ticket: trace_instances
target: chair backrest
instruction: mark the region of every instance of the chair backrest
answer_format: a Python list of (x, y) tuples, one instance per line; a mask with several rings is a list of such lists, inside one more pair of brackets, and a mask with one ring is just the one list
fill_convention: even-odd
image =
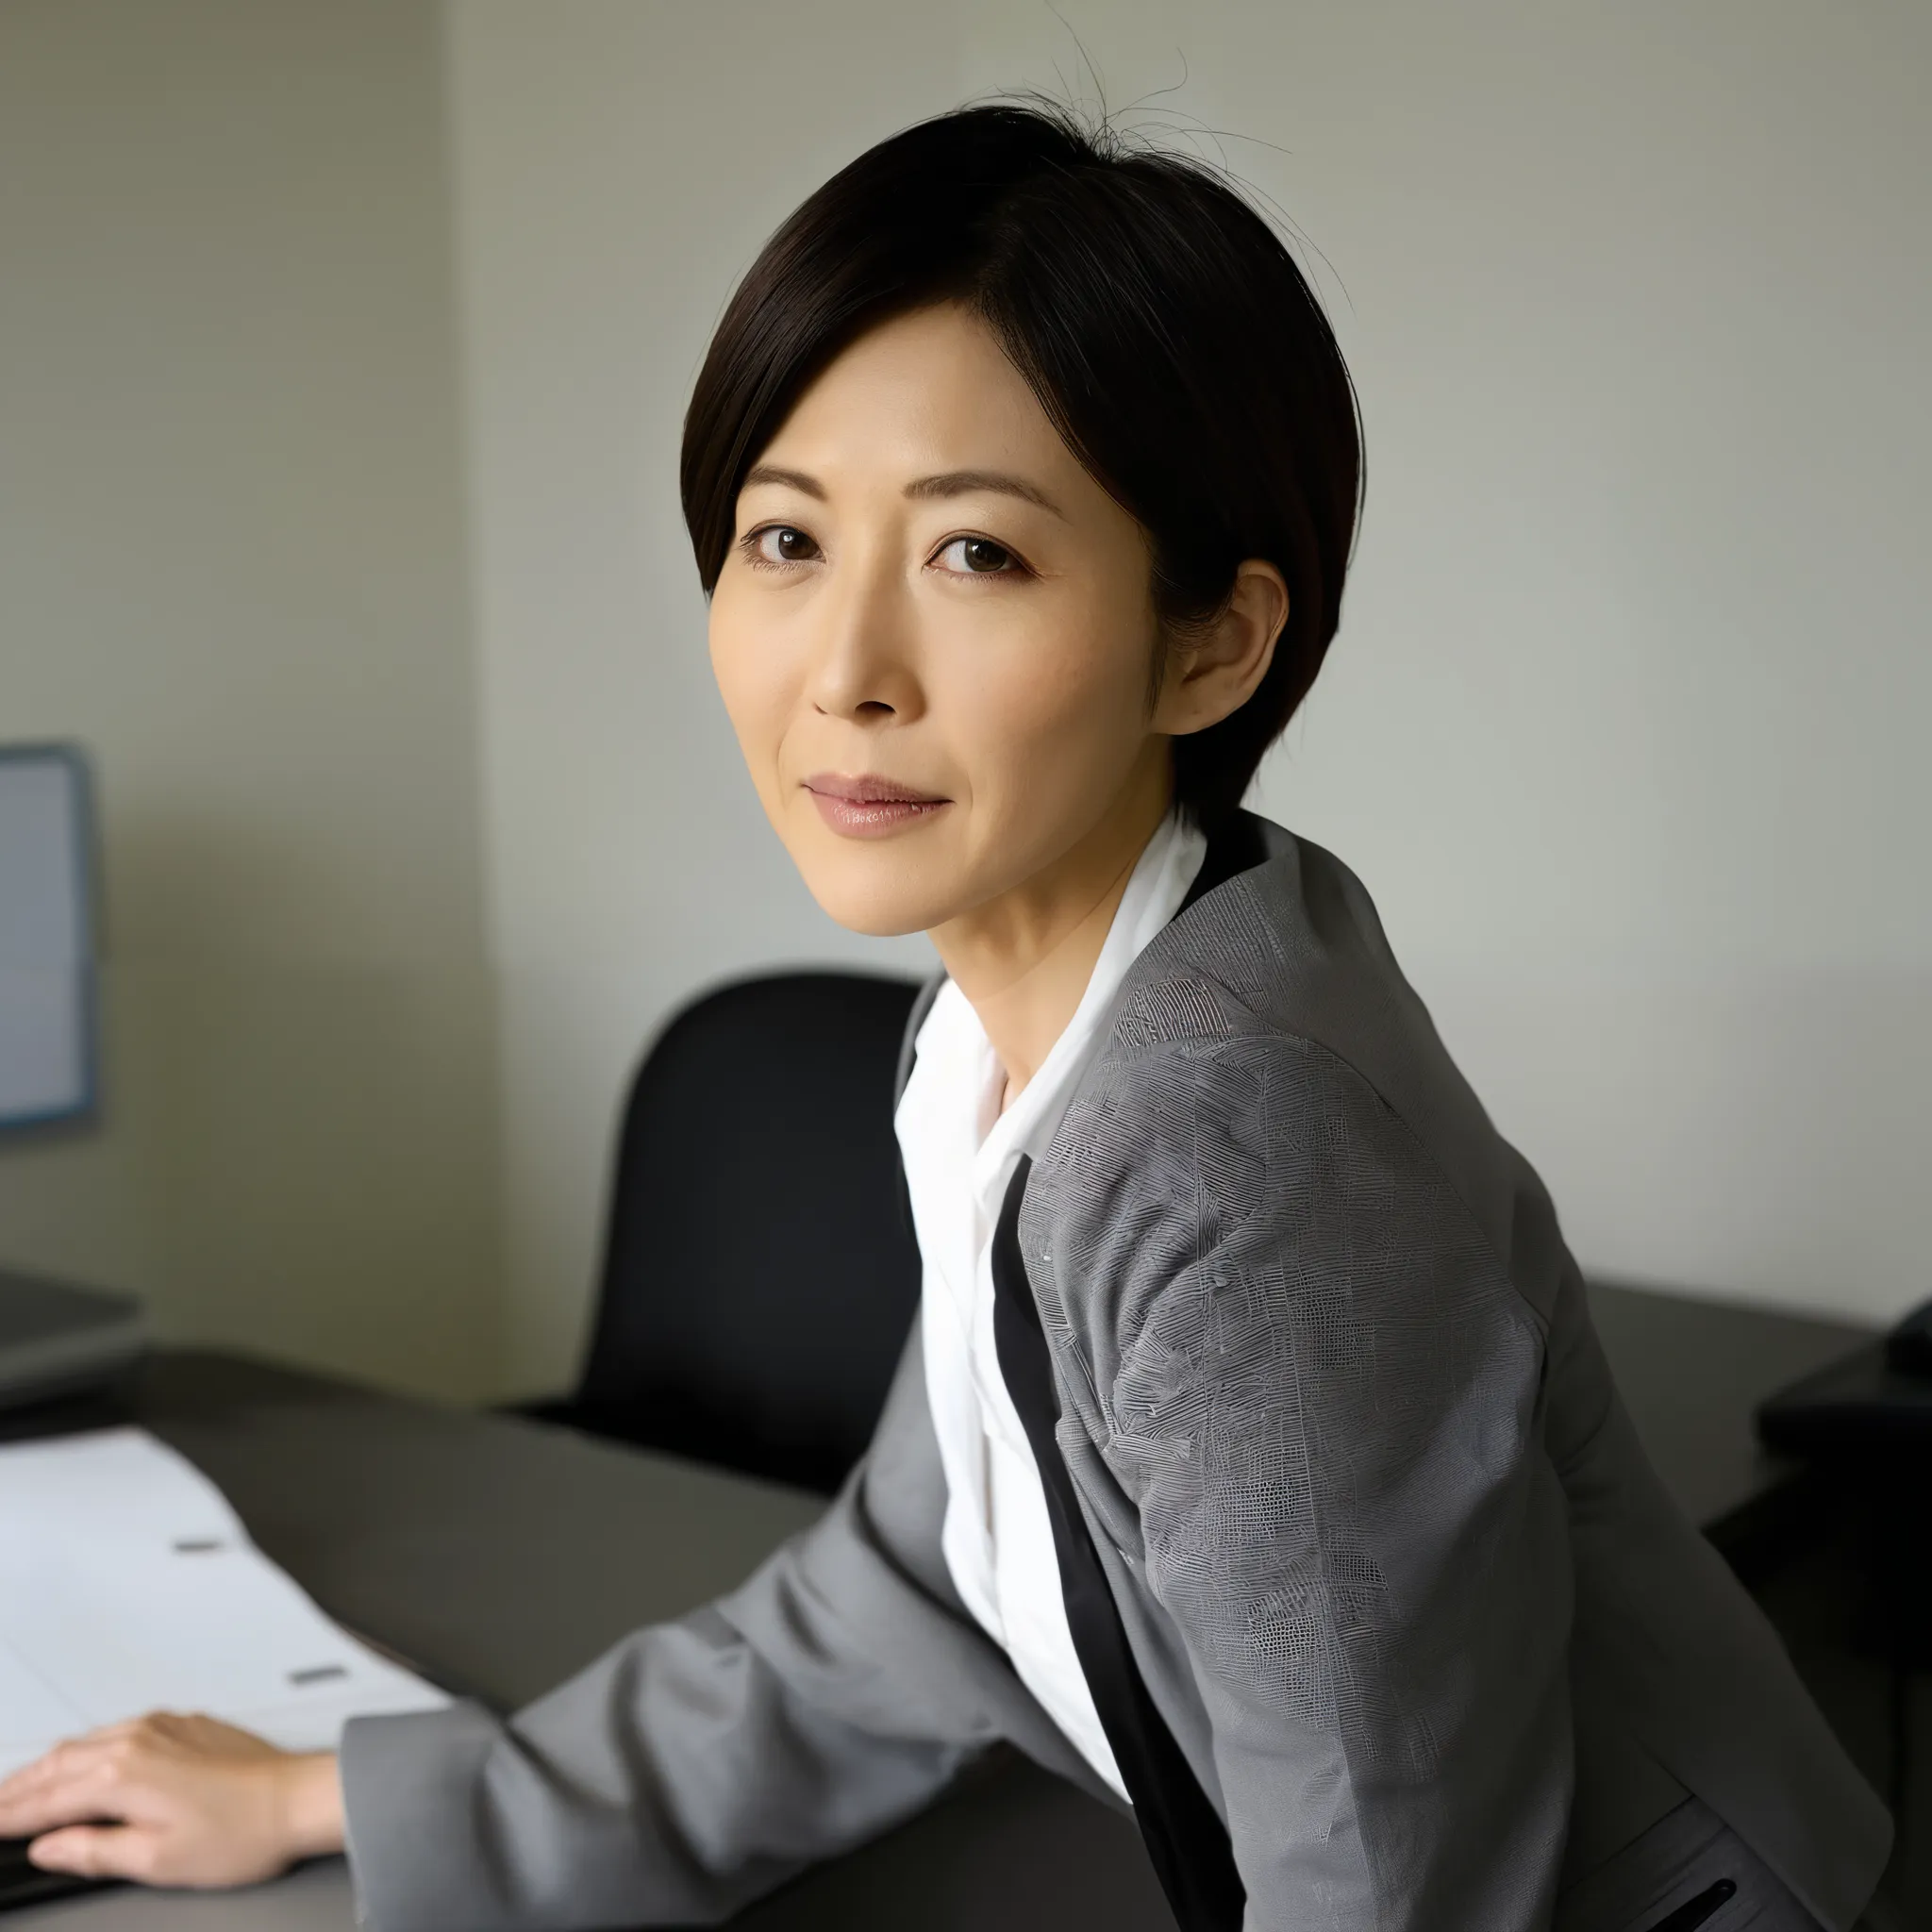
[(600, 1302), (575, 1404), (590, 1426), (660, 1449), (831, 1492), (858, 1458), (872, 1433), (920, 1296), (921, 1257), (901, 1208), (891, 1101), (897, 1052), (917, 982), (828, 971), (764, 975), (727, 985), (687, 1005), (665, 1027), (634, 1075), (615, 1158)]

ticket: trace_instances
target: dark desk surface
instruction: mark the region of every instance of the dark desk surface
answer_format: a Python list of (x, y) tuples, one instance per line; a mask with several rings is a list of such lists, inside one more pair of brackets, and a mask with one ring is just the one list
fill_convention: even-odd
[[(136, 1421), (182, 1450), (224, 1490), (260, 1545), (341, 1622), (408, 1657), (444, 1686), (508, 1709), (535, 1698), (636, 1626), (674, 1615), (734, 1585), (775, 1542), (817, 1515), (822, 1499), (516, 1419), (408, 1401), (267, 1365), (212, 1354), (159, 1353), (142, 1368), (121, 1407), (73, 1406), (60, 1416), (67, 1427)], [(1010, 1761), (862, 1852), (808, 1874), (736, 1922), (759, 1932), (919, 1925), (936, 1932), (997, 1924), (1007, 1932), (1108, 1922), (1124, 1932), (1172, 1932), (1132, 1824), (1024, 1762)], [(1593, 1311), (1627, 1403), (1660, 1471), (1693, 1516), (1721, 1536), (1765, 1518), (1793, 1473), (1755, 1447), (1749, 1413), (1761, 1395), (1869, 1338), (1869, 1330), (1606, 1285), (1592, 1290)], [(9, 1916), (16, 1932), (338, 1932), (354, 1922), (343, 1862), (331, 1858), (246, 1893), (99, 1892)]]

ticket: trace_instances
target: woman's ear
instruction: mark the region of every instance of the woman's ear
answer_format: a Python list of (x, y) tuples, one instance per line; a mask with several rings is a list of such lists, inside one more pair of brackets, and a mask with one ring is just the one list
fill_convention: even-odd
[(1239, 564), (1226, 608), (1210, 628), (1171, 648), (1166, 673), (1150, 724), (1155, 730), (1177, 737), (1200, 731), (1221, 721), (1247, 701), (1267, 673), (1289, 610), (1289, 592), (1279, 568), (1261, 558), (1249, 558)]

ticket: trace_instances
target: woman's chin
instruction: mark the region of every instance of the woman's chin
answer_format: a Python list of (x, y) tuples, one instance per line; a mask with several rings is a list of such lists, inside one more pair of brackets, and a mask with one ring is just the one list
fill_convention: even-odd
[(889, 855), (875, 850), (860, 856), (814, 854), (799, 866), (808, 889), (824, 913), (841, 927), (867, 936), (884, 938), (926, 931), (942, 923), (957, 909), (941, 889), (931, 866), (923, 866), (910, 855)]

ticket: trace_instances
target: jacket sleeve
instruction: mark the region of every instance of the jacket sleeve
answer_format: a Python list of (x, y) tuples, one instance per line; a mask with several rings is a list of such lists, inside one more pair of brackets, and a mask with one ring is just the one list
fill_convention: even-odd
[(1548, 1925), (1574, 1774), (1566, 1663), (1571, 1586), (1561, 1492), (1541, 1443), (1543, 1334), (1482, 1231), (1423, 1143), (1353, 1066), (1311, 1040), (1276, 1034), (1160, 1049), (1087, 1121), (1059, 1259), (1113, 1284), (1120, 1297), (1095, 1383), (1105, 1413), (1103, 1456), (1137, 1513), (1146, 1585), (1176, 1626), (1211, 1725), (1211, 1749), (1254, 1932), (1435, 1932), (1449, 1925), (1517, 1932)]
[(824, 1516), (779, 1548), (739, 1590), (675, 1622), (636, 1631), (572, 1679), (506, 1720), (467, 1700), (444, 1711), (356, 1718), (345, 1726), (341, 1754), (347, 1848), (360, 1921), (377, 1932), (448, 1932), (714, 1923), (803, 1867), (877, 1835), (924, 1804), (996, 1736), (974, 1668), (985, 1645), (926, 1558), (938, 1549), (936, 1523), (924, 1532), (938, 1459), (907, 1453), (908, 1432), (928, 1427), (916, 1324), (871, 1448)]

